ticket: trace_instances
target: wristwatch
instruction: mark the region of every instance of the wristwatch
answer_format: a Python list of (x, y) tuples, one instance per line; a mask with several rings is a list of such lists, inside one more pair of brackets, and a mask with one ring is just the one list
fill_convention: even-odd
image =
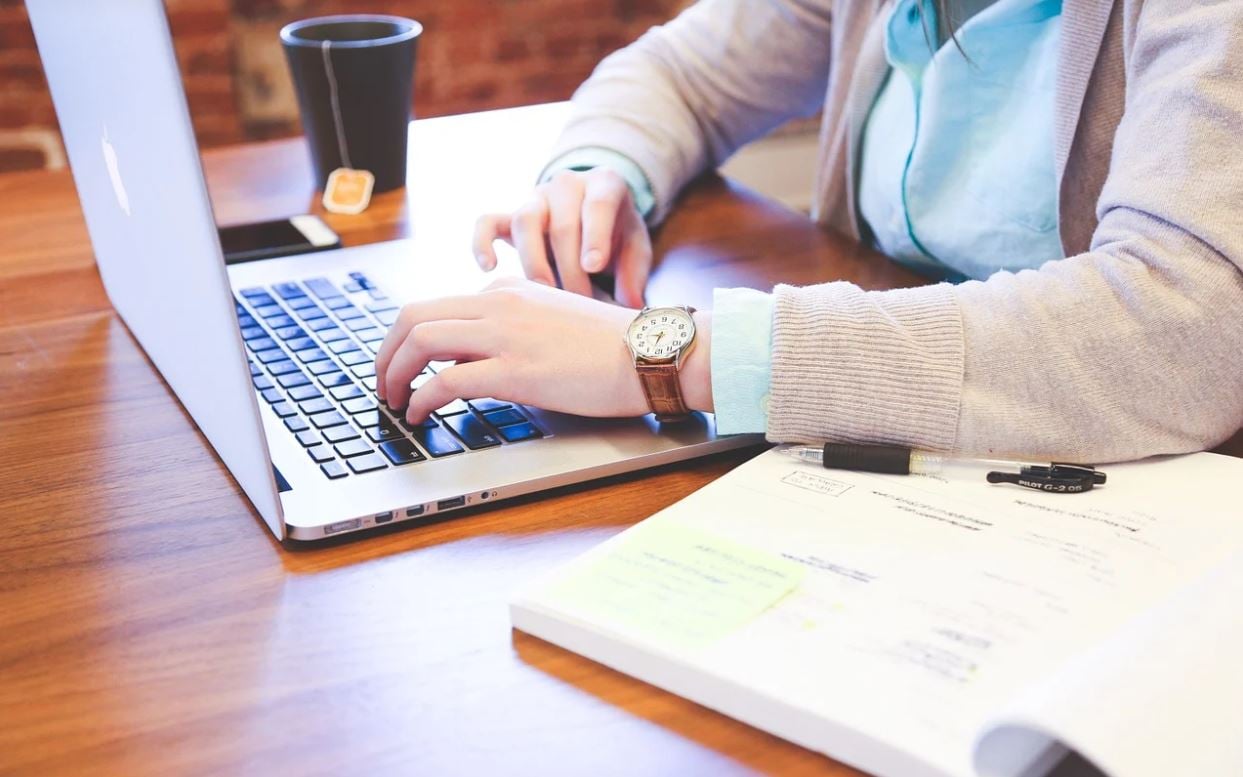
[(649, 308), (645, 307), (631, 323), (626, 334), (626, 343), (634, 360), (636, 370), (650, 407), (660, 422), (673, 422), (685, 420), (691, 415), (684, 401), (678, 376), (684, 359), (695, 345), (696, 331), (693, 318), (694, 308), (686, 306)]

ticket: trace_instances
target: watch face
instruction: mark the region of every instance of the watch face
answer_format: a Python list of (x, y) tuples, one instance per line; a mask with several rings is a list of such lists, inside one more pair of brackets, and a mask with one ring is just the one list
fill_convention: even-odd
[(651, 359), (666, 359), (673, 358), (689, 345), (695, 333), (694, 321), (688, 312), (679, 308), (653, 308), (642, 313), (630, 325), (627, 335), (628, 342), (637, 355)]

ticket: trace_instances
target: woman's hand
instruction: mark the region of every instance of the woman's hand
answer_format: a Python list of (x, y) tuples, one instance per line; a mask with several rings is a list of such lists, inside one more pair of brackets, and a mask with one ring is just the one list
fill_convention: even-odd
[[(417, 422), (454, 399), (494, 398), (585, 416), (640, 416), (650, 411), (623, 336), (637, 312), (519, 279), (503, 278), (480, 294), (431, 300), (406, 305), (384, 341), (376, 359), (377, 395), (392, 409), (406, 408), (406, 420)], [(681, 380), (686, 401), (693, 409), (712, 410), (709, 365), (710, 315), (695, 313), (698, 345), (684, 361)], [(457, 361), (434, 375), (412, 393), (410, 383), (430, 361)]]
[(486, 272), (498, 264), (492, 242), (501, 238), (517, 248), (527, 278), (554, 287), (559, 276), (562, 288), (583, 296), (592, 296), (588, 273), (598, 273), (612, 267), (616, 281), (616, 297), (623, 305), (636, 308), (643, 307), (643, 294), (653, 261), (649, 232), (634, 204), (629, 188), (620, 175), (602, 167), (585, 172), (563, 171), (536, 188), (531, 200), (511, 214), (484, 215), (477, 221), (474, 238), (474, 251), (477, 261)]

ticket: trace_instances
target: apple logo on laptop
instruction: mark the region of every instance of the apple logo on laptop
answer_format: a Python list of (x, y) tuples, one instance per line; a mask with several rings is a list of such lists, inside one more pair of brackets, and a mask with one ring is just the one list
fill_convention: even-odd
[(116, 152), (108, 138), (108, 132), (105, 124), (101, 142), (104, 158), (115, 195), (122, 210), (127, 216), (131, 215), (129, 199), (120, 174)]

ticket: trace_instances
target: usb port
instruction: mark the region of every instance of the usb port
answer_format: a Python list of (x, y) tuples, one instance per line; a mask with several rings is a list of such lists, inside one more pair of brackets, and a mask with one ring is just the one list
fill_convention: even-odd
[(459, 496), (450, 499), (440, 500), (437, 504), (438, 510), (444, 510), (456, 508), (464, 506), (466, 503), (466, 496)]
[(393, 517), (393, 512), (380, 513), (375, 515), (374, 520), (377, 525), (392, 521)]
[(405, 513), (407, 517), (414, 517), (422, 515), (425, 511), (425, 507), (421, 505), (406, 508)]

